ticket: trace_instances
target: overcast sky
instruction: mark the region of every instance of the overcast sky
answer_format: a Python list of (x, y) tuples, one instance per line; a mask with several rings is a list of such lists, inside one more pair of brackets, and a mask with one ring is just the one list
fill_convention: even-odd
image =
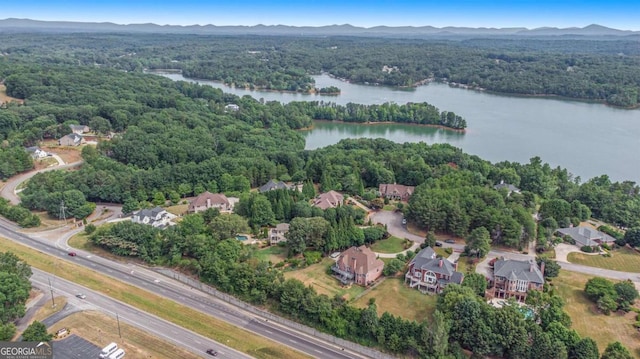
[(396, 26), (416, 26), (523, 27), (532, 28), (548, 26), (553, 27), (582, 27), (594, 23), (609, 27), (626, 30), (640, 30), (640, 0), (579, 1), (575, 0), (497, 0), (493, 1), (461, 0), (310, 0), (290, 1), (278, 0), (266, 1), (250, 0), (204, 1), (192, 0), (169, 1), (163, 0), (24, 0), (20, 1), (8, 1), (0, 7), (0, 18), (28, 18), (38, 20), (80, 21), (93, 22), (111, 22), (119, 24), (148, 23), (179, 25), (254, 25), (259, 24), (272, 25), (317, 26), (348, 23), (355, 26), (370, 27), (379, 25)]

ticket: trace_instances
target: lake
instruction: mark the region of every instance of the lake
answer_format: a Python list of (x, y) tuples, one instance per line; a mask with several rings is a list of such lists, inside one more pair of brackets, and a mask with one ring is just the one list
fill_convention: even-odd
[(640, 183), (640, 110), (629, 110), (610, 107), (602, 104), (550, 98), (509, 96), (451, 87), (445, 84), (433, 83), (413, 89), (405, 89), (351, 84), (326, 75), (314, 76), (317, 87), (335, 86), (341, 89), (341, 94), (337, 96), (259, 91), (228, 87), (219, 82), (187, 79), (179, 74), (161, 74), (174, 80), (183, 80), (206, 84), (240, 96), (249, 95), (255, 98), (286, 103), (292, 101), (327, 101), (343, 104), (350, 102), (368, 104), (419, 102), (427, 102), (436, 106), (441, 110), (453, 111), (466, 119), (468, 126), (465, 134), (432, 127), (395, 124), (362, 125), (354, 124), (317, 122), (312, 130), (304, 131), (307, 150), (334, 144), (345, 138), (385, 138), (397, 142), (448, 143), (493, 162), (512, 161), (527, 163), (531, 157), (537, 156), (554, 167), (560, 166), (584, 180), (606, 173), (614, 181), (630, 180)]

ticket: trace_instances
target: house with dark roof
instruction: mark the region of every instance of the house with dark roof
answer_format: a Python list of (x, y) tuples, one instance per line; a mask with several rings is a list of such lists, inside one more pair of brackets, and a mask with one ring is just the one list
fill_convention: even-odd
[(62, 137), (58, 140), (59, 145), (62, 146), (78, 146), (84, 143), (85, 141), (83, 137), (75, 133), (71, 133)]
[(160, 207), (156, 207), (151, 209), (142, 209), (133, 213), (131, 221), (135, 223), (150, 225), (154, 227), (161, 228), (166, 228), (166, 227), (175, 224), (171, 220), (176, 217), (176, 216), (168, 212)]
[(336, 262), (331, 269), (343, 284), (348, 284), (353, 283), (364, 286), (369, 285), (381, 276), (384, 268), (384, 262), (377, 258), (376, 254), (364, 245), (359, 247), (352, 247), (341, 253)]
[(393, 200), (407, 201), (414, 191), (416, 187), (412, 186), (408, 186), (396, 184), (379, 184), (379, 190), (380, 196)]
[(233, 209), (233, 205), (227, 197), (223, 194), (214, 194), (210, 192), (206, 191), (198, 196), (190, 202), (187, 212), (190, 213), (195, 213), (204, 211), (210, 208), (217, 208), (221, 212), (231, 212)]
[(410, 288), (416, 288), (425, 294), (429, 293), (434, 294), (439, 294), (449, 283), (461, 284), (464, 277), (463, 273), (457, 271), (457, 265), (442, 257), (437, 257), (435, 251), (430, 247), (426, 247), (419, 252), (412, 260), (409, 265), (409, 269), (405, 275), (405, 283), (409, 284)]
[(574, 239), (577, 246), (581, 247), (584, 246), (588, 246), (592, 247), (601, 245), (602, 244), (609, 244), (615, 242), (615, 238), (605, 233), (599, 231), (595, 229), (583, 226), (577, 226), (579, 227), (562, 228), (557, 230), (556, 232), (563, 236), (567, 235)]
[(504, 180), (501, 180), (499, 184), (495, 185), (493, 188), (497, 190), (506, 189), (509, 195), (514, 192), (516, 193), (520, 193), (521, 190), (513, 185), (511, 184), (505, 183)]
[(36, 146), (31, 146), (33, 147), (28, 147), (24, 149), (30, 154), (32, 158), (36, 159), (41, 158), (48, 156), (48, 153), (45, 151)]
[(496, 298), (505, 298), (503, 299), (513, 298), (519, 301), (524, 302), (529, 291), (534, 290), (543, 291), (544, 277), (544, 261), (539, 268), (535, 259), (523, 260), (511, 260), (503, 258), (495, 260), (493, 266), (493, 281), (492, 279), (493, 288), (488, 290), (488, 294)]
[(316, 197), (314, 201), (313, 206), (325, 210), (329, 208), (335, 208), (342, 204), (344, 200), (344, 196), (338, 192), (332, 190), (328, 192), (323, 193)]
[(272, 190), (285, 189), (291, 189), (291, 187), (284, 182), (271, 179), (271, 180), (264, 185), (260, 187), (258, 189), (260, 193), (267, 192)]
[(276, 244), (287, 241), (286, 235), (289, 230), (290, 225), (287, 223), (281, 223), (277, 225), (276, 226), (276, 227), (270, 230), (269, 238), (270, 244)]

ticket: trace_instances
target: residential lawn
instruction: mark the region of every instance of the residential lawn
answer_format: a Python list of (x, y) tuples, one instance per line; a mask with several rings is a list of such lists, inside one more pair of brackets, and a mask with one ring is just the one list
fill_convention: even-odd
[[(38, 309), (33, 318), (34, 321), (41, 321), (63, 309), (67, 302), (67, 298), (63, 296), (58, 296), (54, 297), (55, 307), (52, 306), (51, 296), (48, 296), (48, 300), (44, 304), (43, 306)], [(44, 295), (47, 295), (46, 291)]]
[(434, 312), (437, 300), (437, 296), (423, 294), (418, 290), (410, 288), (403, 283), (403, 278), (387, 278), (377, 286), (356, 300), (353, 304), (357, 307), (364, 308), (368, 306), (369, 298), (375, 298), (378, 314), (381, 315), (386, 311), (393, 315), (400, 316), (406, 319), (420, 321), (427, 319), (430, 314)]
[(461, 256), (458, 261), (458, 272), (465, 273), (463, 274), (470, 273), (474, 273), (475, 271), (476, 264), (470, 263), (469, 261), (469, 257), (463, 257)]
[[(177, 216), (181, 216), (185, 214), (186, 214), (189, 205), (187, 204), (177, 204), (179, 205), (175, 205), (164, 208), (166, 211)], [(181, 202), (185, 200), (181, 199)]]
[(375, 242), (371, 247), (372, 251), (380, 253), (397, 253), (405, 250), (404, 242), (405, 244), (405, 239), (400, 238), (392, 236), (389, 238)]
[(436, 255), (440, 256), (444, 258), (447, 258), (451, 255), (445, 252), (445, 248), (441, 247), (435, 247), (433, 248)]
[(279, 344), (198, 311), (181, 305), (173, 301), (157, 295), (138, 287), (121, 282), (113, 278), (75, 264), (70, 260), (59, 259), (1, 237), (0, 238), (0, 248), (5, 251), (10, 251), (14, 253), (33, 267), (40, 269), (109, 296), (115, 299), (210, 338), (257, 358), (273, 359), (284, 358), (307, 358), (309, 357), (284, 345)]
[(274, 264), (283, 261), (287, 258), (287, 253), (288, 251), (286, 246), (273, 245), (266, 248), (255, 251), (255, 257), (262, 261), (268, 262), (269, 261)]
[[(105, 249), (93, 243), (89, 240), (89, 236), (83, 231), (76, 234), (70, 238), (67, 242), (69, 246), (73, 248), (78, 249), (89, 252), (108, 259), (116, 261), (123, 261), (124, 258), (116, 255)], [(136, 258), (126, 258), (130, 261), (138, 262), (139, 260)]]
[(395, 204), (388, 204), (383, 206), (383, 210), (388, 211), (395, 211), (396, 209), (397, 208)]
[(634, 357), (640, 358), (640, 334), (632, 325), (635, 321), (636, 313), (632, 312), (624, 314), (614, 313), (608, 316), (598, 312), (595, 304), (588, 300), (584, 295), (584, 287), (587, 281), (591, 276), (565, 270), (561, 270), (559, 277), (552, 279), (553, 288), (567, 301), (564, 309), (570, 316), (573, 323), (572, 327), (582, 336), (589, 336), (597, 342), (601, 354), (609, 343), (619, 341), (628, 348)]
[(55, 333), (60, 329), (65, 328), (69, 329), (71, 333), (79, 336), (101, 348), (111, 342), (115, 342), (126, 350), (126, 358), (139, 359), (153, 358), (164, 359), (182, 358), (189, 359), (201, 358), (201, 356), (193, 353), (130, 325), (120, 319), (120, 330), (123, 338), (119, 338), (117, 320), (101, 313), (92, 311), (84, 311), (75, 313), (65, 318), (51, 327), (49, 333)]
[(358, 285), (343, 286), (339, 280), (333, 276), (327, 273), (329, 267), (336, 262), (330, 258), (324, 258), (321, 262), (298, 270), (290, 271), (284, 273), (285, 279), (294, 278), (299, 280), (307, 286), (311, 286), (320, 294), (325, 294), (331, 297), (337, 295), (349, 300), (355, 298), (366, 289)]
[(585, 255), (587, 254), (573, 252), (568, 254), (567, 258), (569, 262), (579, 264), (606, 269), (635, 273), (640, 273), (640, 255), (631, 249), (627, 248), (621, 248), (611, 251), (612, 257), (605, 257), (601, 255)]

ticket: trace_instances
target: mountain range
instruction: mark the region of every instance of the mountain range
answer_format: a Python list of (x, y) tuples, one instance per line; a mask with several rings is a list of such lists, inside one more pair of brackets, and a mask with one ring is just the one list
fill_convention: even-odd
[(348, 24), (313, 27), (305, 26), (270, 25), (236, 26), (194, 25), (187, 26), (175, 25), (160, 25), (151, 23), (122, 25), (108, 22), (86, 22), (46, 21), (9, 18), (0, 20), (0, 32), (109, 32), (154, 33), (232, 35), (246, 34), (251, 35), (338, 36), (404, 37), (493, 36), (593, 36), (619, 36), (640, 35), (640, 31), (620, 30), (594, 24), (580, 28), (576, 27), (563, 28), (547, 27), (528, 29), (523, 27), (503, 28), (441, 27), (423, 26), (419, 27), (409, 26), (398, 27), (380, 26), (367, 28), (353, 26)]

